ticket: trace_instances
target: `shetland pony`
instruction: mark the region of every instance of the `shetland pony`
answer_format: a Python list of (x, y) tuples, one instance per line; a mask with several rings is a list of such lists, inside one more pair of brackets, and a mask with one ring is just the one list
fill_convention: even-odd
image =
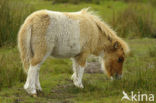
[(21, 27), (18, 34), (18, 45), (21, 56), (21, 59), (23, 63), (24, 68), (27, 73), (27, 79), (24, 88), (28, 93), (32, 95), (36, 95), (37, 91), (41, 91), (42, 89), (40, 85), (39, 78), (39, 70), (41, 65), (49, 55), (50, 56), (61, 58), (72, 58), (73, 66), (73, 74), (71, 77), (76, 87), (83, 88), (82, 79), (85, 67), (87, 57), (92, 54), (100, 57), (101, 64), (103, 69), (109, 78), (114, 79), (119, 79), (122, 75), (122, 67), (125, 57), (129, 50), (128, 45), (120, 38), (116, 34), (111, 28), (96, 15), (92, 12), (87, 9), (83, 9), (78, 12), (58, 12), (46, 10), (41, 10), (33, 13), (27, 17), (24, 23)]

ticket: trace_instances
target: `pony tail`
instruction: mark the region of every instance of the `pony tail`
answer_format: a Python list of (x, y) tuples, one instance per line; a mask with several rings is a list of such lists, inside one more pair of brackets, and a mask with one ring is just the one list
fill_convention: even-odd
[(89, 8), (83, 8), (81, 11), (81, 13), (88, 13), (91, 8), (92, 7), (87, 7)]
[(31, 26), (26, 24), (27, 23), (23, 24), (21, 28), (20, 29), (19, 33), (18, 34), (18, 46), (20, 53), (21, 59), (23, 64), (24, 70), (27, 74), (29, 66), (30, 65), (30, 61), (32, 57), (33, 52), (32, 54), (31, 43)]

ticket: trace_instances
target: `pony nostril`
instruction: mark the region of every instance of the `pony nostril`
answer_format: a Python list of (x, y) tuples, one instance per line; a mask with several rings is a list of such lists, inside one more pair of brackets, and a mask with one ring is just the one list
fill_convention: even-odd
[(118, 75), (118, 79), (121, 79), (122, 77), (122, 75)]
[(116, 72), (114, 76), (116, 79), (118, 76), (118, 74)]

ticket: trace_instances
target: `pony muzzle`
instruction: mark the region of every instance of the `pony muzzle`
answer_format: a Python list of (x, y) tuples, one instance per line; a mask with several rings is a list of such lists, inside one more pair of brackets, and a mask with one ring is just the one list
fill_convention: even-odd
[(119, 74), (115, 73), (112, 77), (111, 75), (111, 80), (120, 80), (122, 78), (122, 74)]

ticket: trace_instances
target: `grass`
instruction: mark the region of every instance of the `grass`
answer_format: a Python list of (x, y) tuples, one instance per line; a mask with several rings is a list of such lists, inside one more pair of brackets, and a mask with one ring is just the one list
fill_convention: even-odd
[(131, 3), (133, 4), (128, 4), (127, 8), (123, 11), (119, 11), (114, 13), (113, 18), (111, 22), (111, 25), (112, 23), (114, 29), (119, 33), (117, 34), (123, 37), (133, 38), (148, 37), (156, 37), (156, 32), (155, 28), (156, 26), (155, 16), (155, 12), (154, 14), (155, 9), (150, 6), (152, 5), (140, 3)]
[(23, 72), (21, 64), (22, 65), (20, 62), (20, 58), (16, 58), (20, 56), (19, 55), (17, 52), (17, 49), (13, 48), (4, 48), (6, 49), (2, 48), (4, 49), (0, 49), (0, 74), (1, 78), (0, 76), (0, 90), (3, 87), (10, 87), (16, 83), (17, 82), (21, 82), (25, 80), (25, 74), (24, 76)]
[[(143, 38), (145, 39), (140, 39), (126, 40), (130, 44), (131, 52), (129, 56), (126, 60), (124, 64), (124, 77), (120, 80), (112, 81), (108, 80), (104, 74), (100, 74), (96, 73), (94, 74), (90, 74), (86, 73), (84, 76), (83, 81), (85, 88), (81, 89), (75, 87), (69, 77), (72, 75), (72, 62), (68, 59), (60, 59), (48, 58), (42, 66), (40, 73), (40, 80), (44, 93), (40, 94), (38, 98), (33, 98), (26, 93), (23, 88), (24, 80), (20, 80), (16, 79), (11, 86), (2, 86), (0, 93), (0, 101), (3, 103), (16, 103), (20, 102), (25, 103), (46, 103), (50, 102), (55, 103), (108, 103), (119, 103), (121, 99), (123, 90), (129, 93), (132, 91), (144, 93), (149, 93), (156, 94), (156, 82), (155, 84), (156, 76), (156, 68), (155, 70), (156, 64), (156, 54), (155, 56), (156, 46), (155, 47), (156, 40), (154, 39)], [(0, 48), (0, 56), (7, 56), (0, 65), (6, 69), (5, 72), (10, 73), (9, 75), (15, 75), (17, 76), (22, 74), (16, 71), (22, 68), (18, 54), (17, 48)], [(123, 103), (131, 103), (127, 101), (123, 101)], [(1, 83), (6, 83), (6, 80)], [(11, 81), (15, 76), (10, 79)], [(0, 75), (3, 77), (3, 74)], [(7, 79), (2, 78), (5, 80)]]
[(58, 4), (52, 5), (51, 1), (35, 0), (37, 1), (30, 2), (36, 10), (45, 9), (53, 10), (54, 11), (71, 12), (78, 11), (84, 8), (90, 7), (94, 10), (97, 11), (97, 12), (104, 20), (109, 21), (112, 17), (114, 11), (120, 11), (125, 8), (126, 8), (127, 4), (123, 2), (118, 1), (114, 2), (112, 1), (102, 2), (102, 3), (98, 5), (91, 3), (83, 3), (83, 2), (77, 5), (69, 4), (68, 3)]
[[(15, 38), (17, 38), (17, 34), (21, 24), (22, 24), (27, 15), (29, 14), (33, 11), (33, 7), (27, 3), (11, 1), (12, 0), (0, 0), (0, 13), (1, 11), (0, 16), (0, 47), (4, 46), (5, 45), (10, 45), (15, 46), (16, 44), (17, 39)], [(26, 8), (28, 9), (25, 9)]]

